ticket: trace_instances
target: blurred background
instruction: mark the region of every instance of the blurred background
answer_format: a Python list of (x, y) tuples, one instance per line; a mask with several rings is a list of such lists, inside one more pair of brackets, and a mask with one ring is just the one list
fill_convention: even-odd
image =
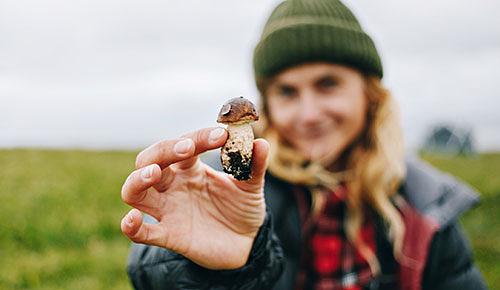
[[(119, 192), (124, 179), (132, 169), (137, 151), (151, 143), (202, 127), (213, 126), (220, 106), (226, 99), (241, 95), (257, 101), (257, 93), (252, 76), (251, 56), (265, 20), (278, 1), (124, 0), (0, 0), (0, 289), (130, 289), (124, 270), (129, 243), (119, 232), (119, 221), (128, 208), (120, 202)], [(400, 104), (404, 131), (408, 148), (436, 166), (457, 176), (482, 192), (483, 204), (466, 214), (462, 221), (473, 245), (478, 263), (492, 289), (500, 289), (500, 176), (500, 88), (500, 19), (497, 14), (500, 2), (492, 0), (445, 0), (432, 2), (384, 0), (374, 1), (346, 1), (374, 40), (382, 56), (385, 70), (384, 80)]]

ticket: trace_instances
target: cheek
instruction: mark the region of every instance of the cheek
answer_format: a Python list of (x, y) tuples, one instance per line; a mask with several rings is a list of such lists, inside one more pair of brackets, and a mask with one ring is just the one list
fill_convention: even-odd
[(366, 119), (366, 105), (362, 102), (360, 101), (354, 104), (353, 103), (352, 109), (347, 116), (348, 120), (348, 124), (349, 128), (352, 132), (352, 134), (356, 136), (360, 134), (364, 127)]
[(354, 142), (359, 136), (363, 134), (366, 123), (366, 105), (363, 103), (359, 103), (354, 108), (349, 116), (349, 122), (347, 123), (345, 137), (346, 138), (345, 143), (347, 147)]
[(366, 99), (364, 95), (358, 96), (351, 96), (348, 97), (333, 104), (329, 107), (330, 117), (335, 120), (335, 128), (333, 128), (333, 137), (338, 140), (334, 143), (347, 145), (355, 140), (354, 139), (362, 133), (366, 122)]

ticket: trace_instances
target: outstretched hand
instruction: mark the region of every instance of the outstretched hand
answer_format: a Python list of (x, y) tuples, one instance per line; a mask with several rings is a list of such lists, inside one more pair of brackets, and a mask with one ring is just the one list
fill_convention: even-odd
[[(161, 141), (149, 147), (137, 155), (136, 170), (131, 173), (123, 185), (121, 196), (124, 202), (134, 207), (122, 220), (121, 225), (122, 232), (134, 242), (163, 247), (176, 252), (204, 267), (212, 269), (233, 269), (243, 266), (247, 260), (255, 237), (265, 217), (265, 205), (263, 192), (264, 176), (266, 170), (269, 145), (264, 139), (254, 140), (251, 180), (239, 181), (231, 176), (217, 171), (200, 161), (198, 155), (206, 151), (221, 147), (227, 139), (227, 132), (221, 128), (206, 128), (186, 135), (182, 138)], [(160, 222), (156, 224), (143, 223), (142, 212), (147, 213)]]

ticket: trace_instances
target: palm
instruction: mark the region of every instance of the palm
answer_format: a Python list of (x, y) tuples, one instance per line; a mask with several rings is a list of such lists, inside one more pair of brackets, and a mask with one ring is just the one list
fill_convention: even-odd
[[(264, 217), (265, 205), (261, 191), (253, 192), (243, 191), (233, 179), (224, 174), (216, 172), (201, 162), (194, 168), (177, 171), (170, 187), (164, 193), (151, 187), (152, 194), (158, 194), (163, 197), (159, 218), (160, 225), (168, 229), (169, 234), (163, 246), (181, 254), (200, 264), (206, 264), (212, 268), (224, 268), (230, 264), (237, 264), (246, 258), (251, 247), (253, 239)], [(207, 259), (213, 262), (203, 263)]]

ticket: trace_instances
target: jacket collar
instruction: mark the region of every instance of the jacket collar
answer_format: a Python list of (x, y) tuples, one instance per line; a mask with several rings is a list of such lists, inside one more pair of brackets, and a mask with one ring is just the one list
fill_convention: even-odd
[(403, 195), (410, 204), (426, 216), (431, 218), (437, 222), (442, 227), (447, 225), (452, 221), (458, 218), (461, 214), (474, 205), (479, 202), (478, 193), (470, 187), (448, 174), (441, 172), (414, 156), (411, 156), (406, 159), (407, 174), (401, 189)]

